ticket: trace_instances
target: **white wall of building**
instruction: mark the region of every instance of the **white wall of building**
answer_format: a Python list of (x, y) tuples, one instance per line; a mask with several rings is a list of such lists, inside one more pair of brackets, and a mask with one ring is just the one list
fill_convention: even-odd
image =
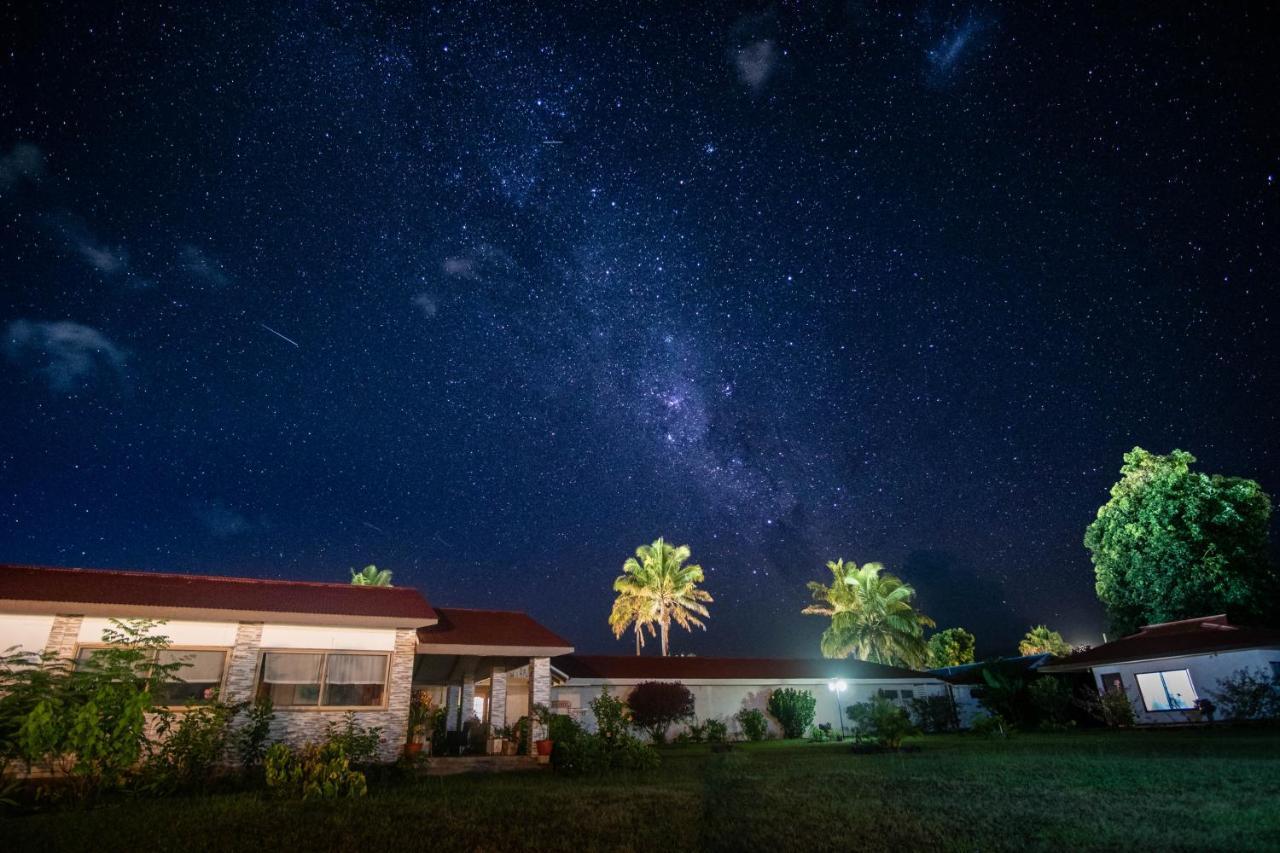
[(45, 649), (54, 621), (54, 615), (0, 614), (0, 653), (12, 647), (18, 647), (15, 651), (38, 653)]
[[(755, 708), (765, 713), (772, 736), (781, 737), (781, 729), (767, 713), (768, 697), (774, 689), (787, 687), (809, 691), (816, 700), (814, 725), (828, 723), (839, 733), (845, 706), (868, 701), (881, 689), (911, 690), (914, 696), (945, 695), (947, 686), (939, 680), (923, 677), (917, 680), (849, 680), (847, 689), (838, 697), (829, 689), (827, 680), (794, 679), (765, 682), (737, 680), (680, 680), (695, 697), (695, 714), (698, 720), (717, 719), (726, 723), (732, 737), (740, 732), (734, 716), (741, 710)], [(574, 678), (552, 688), (551, 695), (554, 712), (570, 714), (592, 732), (596, 722), (590, 711), (590, 703), (608, 685), (610, 692), (625, 699), (635, 685), (652, 679), (629, 679), (611, 680)], [(667, 735), (672, 737), (685, 728), (684, 723), (672, 727)]]
[(395, 647), (396, 629), (368, 629), (321, 626), (282, 625), (268, 623), (264, 625), (261, 643), (261, 648), (286, 648), (328, 650), (375, 651), (392, 651)]
[[(1124, 663), (1097, 665), (1092, 671), (1098, 691), (1102, 692), (1104, 676), (1119, 672), (1125, 690), (1134, 707), (1138, 723), (1146, 725), (1179, 724), (1199, 720), (1199, 714), (1193, 711), (1147, 711), (1142, 699), (1136, 678), (1137, 674), (1174, 670), (1187, 670), (1198, 698), (1207, 698), (1219, 705), (1213, 694), (1219, 690), (1219, 681), (1242, 669), (1261, 670), (1268, 675), (1272, 673), (1271, 662), (1280, 662), (1280, 648), (1237, 650)], [(1220, 710), (1216, 719), (1224, 718)]]
[[(234, 645), (238, 622), (220, 622), (173, 620), (152, 628), (151, 635), (168, 637), (171, 646), (197, 646), (230, 647)], [(105, 617), (85, 617), (79, 630), (78, 643), (83, 644), (100, 644), (105, 630), (112, 627), (110, 618)]]

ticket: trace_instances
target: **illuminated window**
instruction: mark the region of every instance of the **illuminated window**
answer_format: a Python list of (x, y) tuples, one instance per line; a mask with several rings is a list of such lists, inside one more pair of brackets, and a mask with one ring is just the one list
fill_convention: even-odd
[(260, 674), (258, 693), (259, 698), (269, 698), (276, 707), (305, 706), (368, 707), (381, 705), (385, 688), (387, 654), (306, 652), (273, 652), (265, 652)]
[(1120, 673), (1115, 672), (1111, 673), (1104, 673), (1099, 676), (1102, 687), (1104, 693), (1123, 692), (1123, 682)]
[[(168, 648), (163, 650), (147, 652), (147, 661), (153, 661), (163, 666), (177, 665), (170, 679), (151, 688), (156, 704), (163, 706), (178, 706), (211, 702), (221, 685), (226, 662), (227, 650), (189, 650), (178, 648)], [(76, 668), (81, 669), (92, 666), (95, 655), (103, 651), (103, 647), (81, 647), (76, 654)], [(144, 671), (138, 671), (140, 677), (144, 675)]]
[(1136, 679), (1146, 710), (1150, 712), (1182, 710), (1194, 707), (1198, 698), (1187, 669), (1136, 674)]

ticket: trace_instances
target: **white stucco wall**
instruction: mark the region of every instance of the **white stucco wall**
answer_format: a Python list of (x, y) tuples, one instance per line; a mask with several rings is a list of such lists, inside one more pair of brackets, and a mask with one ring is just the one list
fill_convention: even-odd
[[(914, 680), (847, 680), (848, 689), (841, 694), (838, 703), (826, 680), (796, 679), (764, 682), (739, 680), (681, 680), (695, 696), (695, 715), (699, 721), (718, 719), (726, 723), (732, 737), (740, 732), (734, 716), (741, 710), (755, 708), (766, 714), (771, 736), (782, 737), (781, 728), (767, 713), (768, 698), (772, 690), (785, 687), (807, 690), (816, 698), (814, 725), (829, 723), (838, 733), (845, 707), (852, 704), (869, 701), (879, 689), (912, 690), (915, 697), (946, 694), (946, 685), (938, 679), (924, 677)], [(603, 680), (599, 679), (570, 679), (563, 684), (552, 686), (553, 710), (572, 716), (593, 732), (596, 724), (590, 710), (590, 702), (599, 695), (607, 683), (612, 694), (625, 698), (634, 686), (650, 679)], [(673, 737), (686, 726), (679, 724), (669, 730), (668, 737)]]
[[(173, 620), (157, 626), (150, 633), (155, 636), (168, 637), (171, 646), (199, 646), (228, 647), (234, 646), (238, 622), (220, 622)], [(77, 641), (82, 644), (101, 644), (104, 630), (111, 628), (111, 619), (104, 617), (85, 617), (81, 624)]]
[[(1207, 698), (1217, 703), (1213, 695), (1219, 688), (1218, 682), (1241, 669), (1260, 669), (1269, 676), (1272, 661), (1280, 661), (1280, 648), (1270, 649), (1250, 649), (1113, 664), (1099, 665), (1092, 670), (1096, 686), (1101, 692), (1104, 675), (1119, 672), (1125, 690), (1134, 705), (1138, 724), (1147, 725), (1176, 724), (1199, 720), (1199, 713), (1183, 711), (1169, 711), (1147, 712), (1137, 685), (1136, 674), (1172, 670), (1188, 670), (1198, 698)], [(1216, 719), (1224, 718), (1220, 710)]]
[(279, 648), (366, 651), (391, 651), (395, 649), (396, 629), (367, 629), (320, 626), (283, 625), (267, 623), (263, 628), (261, 648)]
[(0, 653), (12, 647), (19, 647), (15, 651), (38, 653), (44, 650), (48, 641), (54, 620), (54, 615), (0, 614)]

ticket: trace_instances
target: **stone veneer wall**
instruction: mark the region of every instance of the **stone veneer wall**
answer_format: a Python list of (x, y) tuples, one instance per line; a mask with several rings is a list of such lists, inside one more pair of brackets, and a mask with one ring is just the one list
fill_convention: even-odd
[[(539, 704), (549, 707), (551, 702), (550, 690), (551, 686), (550, 665), (550, 659), (546, 657), (531, 658), (529, 683), (530, 687), (530, 714), (532, 718), (534, 705)], [(547, 734), (545, 726), (535, 723), (533, 727), (533, 736), (530, 740), (529, 749), (533, 751), (533, 740), (545, 738)]]
[(50, 633), (45, 649), (46, 652), (55, 654), (59, 658), (70, 660), (74, 655), (79, 633), (84, 617), (80, 615), (56, 615)]

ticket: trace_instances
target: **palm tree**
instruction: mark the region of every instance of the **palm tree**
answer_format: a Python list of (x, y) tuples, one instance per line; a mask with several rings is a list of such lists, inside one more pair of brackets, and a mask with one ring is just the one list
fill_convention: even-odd
[(651, 637), (655, 634), (654, 622), (646, 599), (639, 596), (620, 593), (615, 600), (609, 619), (609, 623), (614, 632), (615, 638), (619, 638), (630, 628), (634, 631), (636, 647), (636, 656), (640, 655), (645, 643), (643, 632), (647, 629)]
[(1056, 656), (1064, 656), (1071, 653), (1072, 648), (1057, 631), (1052, 631), (1042, 624), (1033, 628), (1027, 632), (1024, 638), (1019, 644), (1019, 653), (1024, 656), (1044, 653), (1048, 653)]
[[(705, 580), (700, 565), (684, 565), (691, 555), (689, 546), (673, 546), (659, 538), (650, 545), (643, 545), (636, 549), (636, 556), (624, 562), (623, 573), (614, 581), (614, 591), (620, 595), (614, 606), (614, 613), (633, 614), (630, 619), (623, 615), (623, 625), (633, 624), (638, 635), (641, 624), (649, 626), (649, 631), (655, 623), (661, 638), (661, 651), (663, 656), (669, 655), (669, 632), (672, 621), (686, 630), (698, 627), (705, 630), (705, 623), (698, 617), (709, 618), (709, 613), (704, 604), (714, 601), (710, 595), (696, 586)], [(611, 615), (611, 621), (617, 636), (621, 633)], [(644, 621), (636, 622), (637, 616)]]
[(893, 574), (883, 573), (883, 564), (872, 562), (859, 567), (853, 562), (838, 560), (826, 564), (832, 575), (832, 584), (811, 582), (807, 585), (816, 603), (804, 608), (803, 614), (830, 616), (832, 622), (821, 637), (821, 652), (827, 658), (842, 658), (853, 654), (862, 660), (911, 667), (922, 667), (928, 658), (928, 649), (922, 630), (935, 624), (929, 617), (916, 611), (912, 605), (916, 591)]
[(359, 572), (351, 570), (351, 585), (387, 587), (391, 586), (392, 572), (388, 570), (380, 570), (374, 565), (369, 565)]

